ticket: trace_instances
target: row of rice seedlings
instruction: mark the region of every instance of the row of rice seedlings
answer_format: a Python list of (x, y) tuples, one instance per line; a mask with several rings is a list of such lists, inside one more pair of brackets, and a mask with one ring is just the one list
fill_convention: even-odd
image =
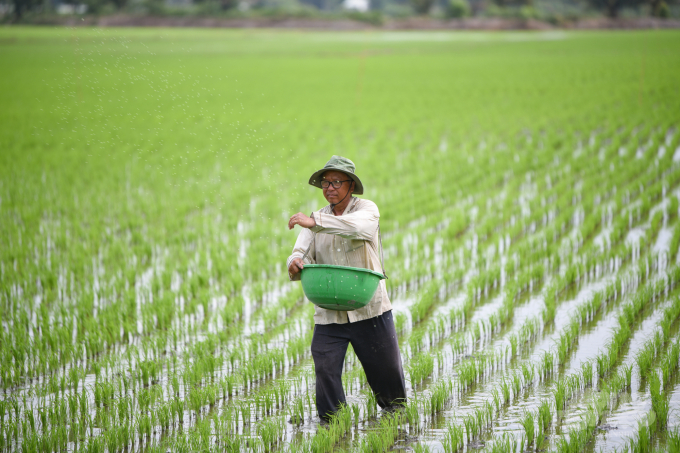
[(595, 292), (592, 297), (583, 304), (576, 308), (576, 315), (572, 317), (570, 321), (555, 341), (558, 360), (559, 363), (564, 363), (569, 354), (578, 344), (578, 335), (583, 324), (594, 317), (593, 316), (602, 309), (603, 305), (616, 298), (620, 288), (623, 288), (625, 279), (623, 280), (618, 276), (614, 281), (608, 284), (604, 290)]
[[(459, 312), (455, 313), (456, 316), (451, 316), (452, 320), (458, 319), (461, 312), (466, 313), (475, 306), (480, 299), (480, 288), (489, 288), (488, 283), (479, 284), (480, 277), (483, 282), (491, 281), (498, 282), (500, 278), (500, 270), (496, 268), (473, 277), (467, 286), (468, 297), (464, 306)], [(434, 294), (442, 285), (433, 280), (428, 290), (420, 295), (417, 302), (410, 307), (412, 318), (414, 324), (420, 321), (435, 301)], [(530, 281), (536, 280), (541, 278), (543, 270), (540, 265), (529, 271), (528, 276), (523, 275), (518, 286), (521, 288), (528, 286)], [(514, 273), (515, 269), (508, 273), (510, 274)]]
[[(537, 363), (521, 363), (522, 376), (516, 374), (509, 380), (503, 379), (498, 389), (491, 390), (495, 404), (500, 410), (500, 405), (510, 403), (510, 389), (514, 387), (516, 396), (523, 385), (531, 385), (537, 371), (539, 376), (547, 377), (552, 374), (554, 367), (554, 357), (551, 352), (545, 351)], [(612, 282), (603, 292), (599, 292), (577, 309), (577, 313), (572, 319), (570, 325), (577, 325), (587, 316), (597, 310), (604, 300), (609, 300), (615, 295), (617, 284)], [(459, 375), (464, 389), (475, 381), (478, 374), (473, 372), (478, 368), (471, 366), (471, 362), (463, 362), (460, 368)], [(524, 337), (530, 337), (537, 329), (538, 323), (531, 317), (520, 329), (520, 332), (525, 331)], [(587, 381), (592, 383), (592, 367), (589, 373), (585, 374), (591, 378)], [(567, 328), (565, 332), (571, 332), (572, 328)], [(517, 337), (511, 336), (511, 343), (513, 343), (512, 339)], [(514, 356), (517, 351), (512, 351)], [(524, 382), (520, 383), (523, 376)], [(503, 398), (498, 397), (503, 394)]]
[[(248, 400), (253, 402), (246, 406), (240, 403), (241, 414), (244, 418), (243, 423), (245, 425), (249, 424), (252, 416), (250, 406), (254, 406), (254, 415), (256, 419), (259, 412), (260, 414), (260, 403), (262, 403), (262, 417), (264, 417), (271, 414), (272, 407), (271, 403), (268, 404), (268, 396), (266, 393), (261, 401), (257, 396), (250, 395), (253, 397)], [(297, 409), (295, 418), (299, 421), (303, 419), (301, 407), (302, 407), (302, 398), (297, 398), (295, 406)], [(309, 393), (308, 391), (307, 396), (308, 407), (310, 408), (310, 414), (311, 416), (312, 403), (309, 399)], [(277, 401), (276, 397), (273, 401)], [(309, 341), (309, 338), (305, 339)], [(281, 403), (283, 403), (283, 399)]]
[[(438, 383), (428, 392), (429, 396), (425, 398), (416, 394), (411, 398), (405, 410), (411, 429), (415, 425), (419, 425), (421, 412), (433, 415), (440, 412), (450, 398), (455, 387), (452, 381), (444, 381)], [(413, 380), (418, 380), (422, 374), (427, 374), (431, 373), (429, 363), (434, 360), (429, 354), (423, 354), (418, 356), (415, 362), (411, 361), (409, 365)], [(505, 362), (506, 352), (494, 352), (494, 360), (489, 360), (485, 358), (480, 362), (479, 357), (463, 363), (468, 365), (468, 368), (464, 364), (461, 369), (468, 370), (474, 364), (475, 370), (482, 370), (488, 367), (492, 368), (499, 366), (494, 364)], [(534, 335), (533, 330), (539, 325), (531, 320), (529, 320), (521, 331), (527, 333), (523, 334), (528, 337)], [(428, 369), (424, 373), (418, 374), (422, 369)], [(467, 375), (466, 371), (461, 374)], [(459, 368), (459, 378), (461, 373)], [(516, 385), (520, 382), (516, 380)], [(421, 365), (420, 361), (424, 361)]]
[(669, 261), (673, 262), (677, 262), (678, 251), (680, 248), (680, 222), (677, 222), (674, 228), (669, 246)]
[(656, 417), (656, 426), (659, 431), (665, 430), (668, 423), (669, 407), (670, 393), (661, 392), (661, 380), (659, 377), (658, 372), (655, 371), (649, 374), (649, 383), (652, 406), (652, 411)]
[[(496, 330), (499, 323), (507, 321), (512, 311), (513, 302), (520, 290), (514, 289), (518, 286), (521, 288), (527, 286), (527, 282), (522, 282), (508, 291), (508, 295), (504, 304), (498, 311), (498, 315), (492, 315), (489, 322), (491, 327), (488, 331), (489, 334)], [(408, 366), (409, 372), (414, 383), (419, 383), (432, 372), (433, 366), (432, 367), (433, 358), (427, 354), (423, 355), (417, 355), (414, 362)], [(409, 343), (413, 347), (419, 348), (422, 344), (421, 340), (424, 335), (424, 330), (415, 330), (409, 338)], [(468, 297), (462, 309), (455, 313), (466, 312), (472, 309), (474, 297)], [(477, 325), (472, 327), (472, 342), (481, 337), (482, 329)], [(438, 326), (442, 323), (430, 323), (428, 331), (434, 330), (445, 331)], [(535, 278), (539, 278), (542, 273), (542, 267), (539, 266), (539, 271), (534, 270), (528, 274)], [(422, 303), (417, 303), (412, 307), (412, 316), (415, 317), (417, 313), (413, 313), (414, 307), (420, 307)], [(436, 338), (441, 338), (441, 335), (430, 335), (431, 342)], [(431, 289), (425, 295), (431, 297), (430, 293), (434, 291)], [(437, 288), (433, 284), (432, 288)], [(451, 318), (457, 318), (457, 316)]]
[[(239, 411), (242, 419), (243, 426), (249, 426), (253, 417), (257, 420), (261, 416), (263, 421), (256, 425), (256, 430), (260, 435), (271, 439), (278, 438), (278, 434), (267, 437), (267, 433), (273, 432), (274, 426), (270, 423), (272, 412), (275, 407), (285, 407), (290, 383), (286, 380), (281, 380), (277, 385), (271, 385), (237, 404), (232, 404), (226, 408), (221, 419), (222, 432), (237, 433), (239, 422)], [(125, 427), (125, 432), (132, 434), (136, 432), (148, 439), (152, 430), (159, 424), (164, 433), (168, 426), (168, 420), (174, 420), (176, 410), (180, 425), (182, 424), (184, 408), (184, 399), (174, 399), (172, 404), (156, 406), (147, 415), (143, 414), (135, 418), (134, 422), (121, 425)], [(218, 390), (215, 386), (199, 389), (193, 389), (187, 398), (188, 408), (195, 411), (198, 416), (204, 405), (214, 405)], [(113, 445), (112, 435), (120, 437), (114, 426), (103, 422), (101, 436), (105, 439), (107, 445)], [(202, 429), (205, 425), (198, 419), (194, 427), (189, 432)], [(129, 436), (119, 443), (117, 448), (123, 447), (132, 436)], [(281, 431), (284, 425), (280, 423), (275, 426)], [(313, 404), (309, 401), (310, 409)]]
[[(569, 376), (559, 381), (556, 385), (556, 402), (555, 407), (563, 407), (566, 403), (567, 398), (571, 398), (576, 392), (578, 388), (584, 388), (588, 386), (592, 383), (592, 364), (585, 363), (579, 376)], [(515, 394), (520, 386), (517, 382), (521, 379), (516, 373), (511, 381), (504, 379), (501, 382), (498, 389), (492, 389), (493, 400), (498, 412), (503, 403), (507, 404), (510, 400), (510, 392), (511, 384), (514, 384)], [(582, 319), (594, 310), (593, 305), (602, 300), (602, 294), (598, 293), (591, 300), (586, 302), (582, 307), (586, 307), (585, 309), (577, 310), (577, 314), (574, 319)], [(551, 362), (552, 355), (546, 352), (543, 357), (544, 368), (552, 369)], [(533, 371), (534, 366), (528, 367), (525, 365), (524, 370), (525, 382), (529, 382), (533, 381), (532, 374), (528, 370), (530, 367)], [(539, 419), (543, 421), (543, 426), (548, 426), (552, 417), (549, 418), (545, 415)], [(540, 409), (543, 414), (548, 414), (549, 410), (546, 404), (542, 404)], [(528, 427), (528, 421), (529, 417), (525, 417), (528, 430), (525, 434), (529, 439), (532, 429)], [(610, 295), (608, 299), (616, 286), (616, 284), (610, 284), (607, 291)], [(630, 370), (628, 370), (627, 377), (628, 386), (630, 382)], [(501, 400), (499, 394), (504, 395)], [(543, 443), (544, 438), (539, 442)]]
[(590, 320), (610, 301), (616, 297), (616, 293), (620, 279), (608, 284), (604, 290), (595, 292), (584, 304), (579, 305), (576, 309), (576, 313), (561, 333), (557, 340), (555, 340), (558, 362), (563, 363), (567, 360), (569, 353), (575, 349), (578, 345), (578, 339), (583, 325)]
[[(444, 403), (444, 399), (448, 400), (450, 398), (452, 389), (456, 387), (459, 391), (464, 390), (482, 374), (487, 370), (492, 370), (507, 360), (508, 351), (491, 351), (489, 357), (485, 354), (465, 359), (457, 366), (458, 374), (457, 383), (455, 387), (450, 387), (447, 396), (443, 397), (445, 387), (438, 386), (432, 395), (437, 395), (435, 402), (431, 401), (433, 397), (424, 400), (415, 394), (409, 402), (406, 409), (411, 429), (415, 426), (419, 426), (421, 410), (425, 413), (430, 413), (428, 409), (441, 407)], [(531, 318), (524, 323), (519, 329), (519, 338), (526, 339), (520, 344), (524, 347), (531, 337), (535, 337), (539, 325), (535, 319)], [(425, 407), (426, 401), (429, 401), (429, 406)], [(455, 345), (453, 350), (458, 350)]]
[[(653, 364), (662, 352), (662, 350), (669, 338), (671, 325), (679, 319), (680, 315), (680, 297), (676, 296), (673, 300), (672, 304), (663, 311), (663, 317), (659, 324), (661, 329), (657, 330), (651, 340), (645, 343), (644, 347), (636, 354), (635, 358), (638, 368), (640, 376), (643, 377), (647, 375)], [(640, 385), (642, 386), (644, 381), (641, 378)]]
[[(634, 188), (648, 185), (645, 181), (636, 180), (641, 176), (644, 178), (643, 174), (638, 171), (635, 171), (635, 175), (625, 175), (627, 176), (632, 176), (621, 180), (621, 184), (617, 184), (622, 191), (618, 193), (629, 193), (628, 188), (634, 189)], [(580, 236), (582, 238), (588, 238), (592, 236), (598, 224), (596, 221), (589, 221), (581, 227)], [(616, 204), (619, 208), (626, 205), (629, 199), (623, 199)], [(658, 177), (653, 173), (648, 173), (647, 180), (650, 178), (656, 179)], [(591, 198), (597, 191), (591, 191)], [(602, 202), (600, 194), (598, 196), (600, 204)], [(596, 215), (590, 219), (597, 219)], [(618, 241), (615, 240), (609, 243), (615, 243)]]
[[(493, 351), (488, 354), (483, 354), (461, 362), (456, 368), (459, 380), (460, 389), (466, 389), (484, 373), (498, 368), (517, 353), (517, 345), (515, 344), (512, 354), (505, 350)], [(434, 368), (434, 357), (429, 353), (423, 353), (411, 358), (407, 368), (413, 385), (420, 383), (431, 374)], [(475, 323), (469, 329), (468, 333), (464, 332), (449, 339), (448, 343), (452, 345), (452, 350), (461, 352), (463, 344), (461, 341), (466, 335), (470, 335), (470, 342), (475, 343), (482, 335), (482, 330), (479, 323)], [(539, 327), (538, 322), (533, 318), (526, 321), (519, 329), (519, 334), (510, 337), (516, 341), (522, 338), (523, 344), (536, 335)], [(508, 305), (504, 304), (498, 311), (508, 310)], [(486, 329), (486, 334), (491, 335), (494, 329)], [(496, 315), (492, 314), (491, 319)]]
[[(523, 374), (516, 373), (509, 378), (503, 378), (497, 386), (490, 391), (492, 398), (489, 403), (496, 409), (497, 414), (504, 405), (510, 404), (511, 399), (511, 392), (516, 398), (523, 386), (533, 384), (533, 369), (542, 369), (541, 374), (547, 377), (553, 368), (553, 355), (546, 350), (538, 364), (523, 364)], [(593, 370), (591, 362), (583, 364), (582, 369), (579, 373), (560, 379), (555, 385), (555, 405), (551, 406), (546, 400), (542, 403), (539, 410), (541, 425), (540, 431), (544, 432), (550, 426), (552, 419), (550, 407), (558, 409), (566, 407), (566, 401), (576, 395), (580, 390), (584, 389), (592, 384)], [(573, 319), (578, 320), (583, 319), (603, 301), (613, 297), (617, 283), (611, 283), (606, 290), (595, 294), (591, 300), (585, 302), (577, 312)], [(630, 386), (630, 368), (624, 373), (627, 377), (626, 381)], [(546, 437), (541, 437), (540, 442), (543, 446)], [(524, 434), (529, 438), (531, 429)], [(603, 293), (608, 295), (603, 298)], [(467, 422), (470, 426), (470, 418)], [(527, 421), (528, 428), (528, 416)]]
[[(624, 189), (621, 193), (626, 194), (626, 197), (621, 199), (617, 205), (621, 206), (625, 205), (625, 203), (630, 202), (631, 191), (640, 193), (644, 198), (643, 203), (645, 207), (645, 215), (649, 210), (651, 206), (651, 202), (656, 200), (662, 196), (662, 189), (665, 185), (670, 184), (674, 187), (678, 182), (677, 169), (672, 174), (668, 175), (670, 178), (670, 182), (663, 178), (658, 177), (655, 173), (650, 173), (647, 183), (643, 183), (637, 182), (638, 186), (636, 191), (635, 185), (631, 185), (631, 189)], [(624, 240), (624, 234), (643, 219), (641, 210), (634, 223), (632, 219), (628, 216), (620, 216), (615, 219), (617, 219), (608, 239), (609, 248), (608, 252), (612, 250), (612, 245), (623, 244)], [(652, 234), (646, 233), (642, 248), (645, 249), (649, 247), (656, 232)], [(653, 193), (643, 192), (639, 190), (640, 184), (647, 186), (652, 185), (654, 189)]]
[(360, 408), (354, 404), (342, 406), (331, 418), (327, 424), (318, 428), (315, 434), (309, 437), (299, 438), (295, 439), (287, 445), (282, 445), (279, 450), (283, 451), (298, 452), (329, 452), (333, 450), (338, 442), (350, 432), (350, 430), (358, 424), (360, 413)]
[[(141, 371), (140, 375), (142, 380), (148, 385), (149, 378), (155, 378), (156, 369), (157, 363), (152, 361), (141, 361), (138, 359), (141, 365)], [(71, 379), (71, 383), (74, 389), (77, 388), (78, 379), (73, 378), (78, 374), (74, 371), (78, 369), (72, 368), (69, 373)], [(96, 372), (98, 369), (95, 361), (94, 366)], [(97, 377), (99, 376), (98, 372), (94, 375)]]
[(618, 323), (619, 327), (615, 332), (607, 351), (602, 353), (597, 357), (598, 367), (598, 376), (601, 378), (614, 366), (617, 361), (619, 353), (624, 342), (630, 338), (631, 332), (630, 327), (646, 307), (651, 303), (657, 302), (662, 295), (666, 294), (675, 287), (680, 277), (680, 268), (675, 266), (665, 273), (666, 278), (653, 283), (649, 283), (644, 286), (632, 297), (630, 302), (624, 305), (618, 318)]
[[(94, 393), (98, 394), (99, 384), (97, 384), (97, 387), (95, 387), (96, 392)], [(192, 402), (194, 401), (194, 398), (191, 398)], [(141, 401), (143, 401), (143, 398), (140, 398)], [(96, 396), (95, 397), (96, 399)]]
[[(86, 341), (84, 345), (86, 352), (88, 349), (88, 345), (92, 344), (92, 341), (99, 342), (98, 338), (102, 337), (101, 336), (98, 331), (92, 331), (90, 336), (87, 343)], [(90, 357), (94, 355), (93, 354), (89, 352), (85, 353)]]
[[(490, 351), (491, 357), (483, 353), (474, 357), (464, 359), (456, 368), (458, 376), (454, 387), (458, 392), (467, 390), (483, 374), (496, 368), (507, 360), (508, 351)], [(533, 381), (534, 364), (523, 364), (527, 378), (523, 382), (519, 374), (515, 374), (510, 380), (502, 380), (498, 388), (490, 390), (494, 396), (493, 401), (498, 411), (503, 404), (501, 399), (498, 395), (502, 393), (507, 402), (510, 398), (510, 389), (514, 389), (514, 395), (518, 396), (522, 387)], [(411, 428), (419, 423), (420, 410), (418, 408), (425, 404), (422, 399), (415, 398), (407, 407)], [(526, 333), (522, 335), (528, 337), (535, 335), (538, 324), (533, 318), (526, 321), (519, 330)], [(449, 391), (445, 399), (449, 398), (453, 392)], [(428, 406), (438, 408), (441, 403)], [(440, 388), (437, 393), (440, 397), (443, 393)], [(423, 412), (428, 413), (427, 408)]]
[[(492, 397), (486, 401), (479, 407), (473, 410), (472, 414), (465, 416), (463, 422), (468, 442), (478, 438), (482, 431), (491, 426), (496, 414), (499, 414), (502, 408), (511, 402), (513, 398), (518, 398), (526, 385), (531, 383), (523, 380), (519, 373), (515, 373), (510, 376), (502, 378), (499, 383), (490, 390)], [(417, 400), (409, 402), (409, 405), (424, 407), (426, 411), (428, 407), (440, 411), (445, 405), (445, 401), (451, 397), (452, 391), (457, 388), (450, 382), (448, 392), (443, 392), (447, 387), (441, 387), (439, 383), (434, 386), (436, 390), (432, 391), (433, 396), (438, 393), (443, 402), (438, 406), (431, 403), (427, 404), (428, 399), (419, 401)], [(420, 411), (414, 409), (407, 412), (411, 426), (418, 421), (417, 417)], [(549, 422), (546, 422), (545, 427), (549, 426)], [(449, 426), (455, 426), (455, 424), (450, 423)], [(456, 441), (451, 445), (457, 445)]]
[[(467, 388), (486, 372), (500, 368), (509, 359), (516, 354), (516, 344), (514, 354), (509, 354), (507, 350), (492, 351), (488, 354), (482, 354), (467, 360), (463, 360), (456, 368), (461, 388)], [(434, 358), (431, 353), (425, 352), (411, 357), (407, 365), (407, 369), (413, 385), (419, 384), (434, 371)], [(451, 350), (455, 353), (462, 353), (466, 344), (474, 343), (481, 338), (483, 330), (480, 323), (475, 323), (467, 330), (447, 339), (447, 343), (451, 346)], [(537, 334), (538, 325), (533, 318), (522, 325), (518, 332), (520, 336), (514, 335), (513, 339), (521, 338), (527, 341)], [(487, 329), (484, 334), (491, 335), (494, 331)], [(441, 360), (437, 360), (441, 367)]]
[[(528, 281), (539, 279), (542, 274), (542, 267), (539, 266), (529, 271), (527, 275), (523, 275), (507, 293), (503, 306), (494, 314), (489, 317), (489, 329), (484, 329), (487, 333), (492, 333), (507, 322), (512, 312), (513, 304), (514, 300), (521, 294), (523, 288), (529, 285)], [(446, 323), (442, 318), (428, 324), (425, 330), (415, 329), (408, 338), (408, 342), (412, 349), (420, 349), (422, 346), (422, 339), (427, 335), (431, 344), (443, 338), (446, 333), (453, 333), (453, 330), (449, 332), (445, 327)], [(449, 316), (449, 325), (453, 327), (455, 323), (459, 328), (465, 326), (456, 323), (460, 319), (465, 320), (466, 314), (470, 312), (475, 305), (475, 298), (467, 296), (464, 300), (463, 306), (453, 309)], [(481, 334), (482, 330), (479, 325), (473, 328), (475, 334), (472, 341), (481, 338)], [(415, 306), (419, 306), (422, 304), (418, 303), (411, 307), (413, 316), (416, 316), (413, 312)], [(431, 297), (429, 293), (422, 297)], [(437, 285), (432, 285), (434, 289)]]
[(414, 325), (420, 322), (430, 310), (437, 299), (437, 295), (441, 287), (441, 282), (437, 280), (434, 280), (428, 284), (426, 288), (420, 290), (417, 301), (409, 307), (411, 314), (412, 322)]
[(428, 377), (432, 374), (434, 367), (434, 357), (427, 353), (423, 354), (419, 354), (414, 358), (408, 362), (407, 368), (407, 372), (411, 381), (411, 385), (415, 387), (416, 385), (420, 384)]
[[(588, 406), (588, 417), (578, 426), (570, 430), (567, 437), (560, 438), (557, 445), (560, 452), (572, 452), (581, 451), (593, 436), (593, 432), (592, 427), (598, 423), (604, 413), (610, 406), (611, 396), (616, 396), (623, 388), (630, 388), (632, 370), (630, 366), (623, 366), (618, 373), (609, 376), (602, 381), (600, 394), (595, 397), (592, 404)], [(560, 391), (560, 386), (558, 385), (556, 396), (556, 404), (560, 404), (564, 399), (563, 392)], [(610, 350), (617, 347), (614, 341), (607, 346)], [(626, 338), (630, 338), (629, 334)]]
[[(415, 303), (409, 307), (411, 314), (412, 325), (415, 327), (421, 320), (423, 320), (432, 307), (443, 294), (442, 289), (446, 287), (445, 281), (441, 279), (435, 279), (428, 283), (427, 287), (421, 291)], [(451, 324), (455, 324), (458, 320), (462, 319), (465, 313), (469, 312), (474, 305), (473, 301), (467, 299), (463, 308), (457, 309), (451, 313), (450, 320)], [(419, 332), (416, 328), (410, 337), (415, 341), (424, 337), (424, 332)], [(434, 329), (441, 331), (441, 334), (435, 336), (440, 336), (444, 333), (443, 329)], [(454, 272), (458, 272), (454, 270), (450, 269), (446, 272)], [(402, 332), (403, 328), (397, 330)], [(420, 344), (415, 347), (419, 348)], [(432, 331), (429, 335), (432, 336)]]
[[(662, 385), (669, 385), (665, 378), (676, 372), (678, 367), (678, 354), (680, 350), (680, 342), (676, 341), (669, 349), (666, 355), (675, 358), (671, 363), (662, 361), (660, 369), (649, 370), (647, 377), (649, 384), (652, 408), (638, 423), (638, 429), (634, 436), (629, 440), (628, 451), (637, 453), (652, 452), (655, 438), (660, 433), (666, 431), (668, 423), (670, 393), (667, 388), (661, 389)], [(667, 433), (667, 451), (678, 451), (679, 445), (677, 431)], [(659, 370), (662, 374), (663, 379), (659, 377)]]
[(669, 384), (672, 377), (677, 367), (678, 361), (680, 357), (680, 345), (677, 343), (671, 345), (669, 350), (661, 357), (659, 365), (661, 370), (662, 376), (662, 381), (665, 387)]
[[(659, 362), (659, 367), (655, 369), (646, 371), (646, 379), (649, 383), (649, 388), (652, 407), (650, 411), (643, 420), (639, 423), (638, 432), (635, 437), (631, 439), (629, 447), (631, 451), (651, 451), (652, 439), (656, 432), (662, 432), (666, 430), (668, 422), (670, 393), (666, 387), (670, 382), (670, 378), (678, 370), (678, 358), (680, 354), (680, 341), (677, 341), (672, 344)], [(651, 346), (655, 346), (656, 337), (648, 341), (642, 349), (647, 350)], [(662, 384), (665, 388), (662, 392)]]
[(629, 371), (630, 368), (625, 368), (619, 373), (609, 374), (607, 378), (602, 382), (599, 393), (594, 394), (592, 402), (586, 406), (586, 414), (578, 425), (569, 429), (565, 435), (559, 436), (556, 440), (556, 447), (558, 452), (563, 453), (581, 452), (591, 440), (595, 432), (593, 428), (598, 425), (605, 412), (609, 409), (613, 399), (616, 399), (622, 390), (630, 388)]

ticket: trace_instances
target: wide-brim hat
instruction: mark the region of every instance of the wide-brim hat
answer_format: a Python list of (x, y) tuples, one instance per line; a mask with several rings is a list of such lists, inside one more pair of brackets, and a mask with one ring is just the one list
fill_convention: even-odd
[(355, 165), (351, 160), (341, 156), (334, 155), (325, 165), (323, 168), (313, 173), (309, 180), (309, 184), (316, 187), (321, 188), (321, 177), (324, 172), (331, 171), (339, 171), (344, 173), (355, 182), (355, 189), (353, 194), (358, 195), (363, 194), (363, 186), (360, 179), (355, 173)]

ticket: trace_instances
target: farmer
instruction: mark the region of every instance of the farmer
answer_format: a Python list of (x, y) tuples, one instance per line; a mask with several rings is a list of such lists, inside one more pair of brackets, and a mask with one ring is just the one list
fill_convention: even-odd
[[(354, 311), (334, 311), (315, 306), (315, 325), (311, 347), (316, 376), (316, 403), (319, 416), (325, 422), (346, 402), (341, 377), (347, 346), (351, 344), (364, 369), (369, 384), (375, 394), (381, 408), (391, 410), (406, 402), (405, 381), (395, 328), (385, 281), (381, 280), (373, 297), (367, 305)], [(371, 201), (351, 196), (363, 194), (363, 185), (355, 173), (355, 165), (350, 159), (334, 155), (324, 166), (310, 177), (309, 184), (321, 188), (329, 205), (308, 216), (302, 213), (293, 214), (288, 223), (289, 230), (299, 224), (302, 228), (287, 264), (290, 280), (298, 280), (305, 263), (328, 264), (365, 268), (382, 273), (378, 207)]]

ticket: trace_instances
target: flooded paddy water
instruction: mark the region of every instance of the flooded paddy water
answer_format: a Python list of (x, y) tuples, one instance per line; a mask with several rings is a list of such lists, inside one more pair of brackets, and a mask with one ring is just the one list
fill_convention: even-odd
[[(204, 30), (11, 29), (0, 29), (0, 55), (12, 63), (0, 81), (15, 88), (0, 93), (0, 170), (0, 451), (176, 452), (189, 451), (270, 452), (392, 451), (437, 452), (570, 452), (679, 451), (680, 439), (680, 217), (680, 139), (676, 79), (680, 64), (676, 32), (641, 32), (649, 46), (630, 34), (532, 33), (330, 33)], [(314, 367), (309, 349), (314, 326), (313, 309), (297, 282), (289, 282), (284, 264), (298, 232), (285, 229), (289, 215), (322, 208), (321, 192), (305, 184), (311, 173), (334, 153), (351, 157), (380, 213), (390, 294), (407, 383), (408, 402), (398, 412), (381, 412), (351, 347), (342, 370), (347, 404), (327, 426), (316, 416)], [(645, 61), (645, 84), (640, 85), (640, 61)]]

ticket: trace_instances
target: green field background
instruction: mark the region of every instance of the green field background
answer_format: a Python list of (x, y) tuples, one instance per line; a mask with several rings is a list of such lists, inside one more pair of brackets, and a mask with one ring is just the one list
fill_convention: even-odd
[[(423, 202), (453, 204), (457, 198), (471, 196), (460, 183), (466, 175), (512, 169), (515, 154), (531, 160), (531, 148), (521, 135), (546, 133), (550, 140), (573, 142), (573, 135), (640, 125), (663, 126), (677, 124), (679, 114), (677, 76), (680, 71), (677, 33), (664, 31), (577, 33), (328, 33), (216, 30), (1, 28), (0, 32), (0, 102), (3, 239), (13, 245), (3, 248), (3, 263), (22, 255), (17, 236), (38, 242), (40, 222), (68, 222), (73, 232), (55, 252), (68, 255), (68, 267), (77, 272), (82, 268), (76, 260), (94, 252), (106, 237), (105, 226), (117, 231), (128, 230), (137, 239), (121, 246), (148, 248), (178, 241), (203, 227), (232, 233), (240, 219), (260, 230), (264, 249), (276, 237), (278, 246), (267, 256), (250, 258), (265, 270), (286, 256), (294, 237), (284, 231), (286, 216), (299, 210), (311, 211), (324, 203), (320, 193), (305, 185), (308, 175), (335, 153), (351, 157), (367, 183), (367, 197), (385, 205), (384, 219), (413, 220), (429, 212), (419, 212)], [(491, 154), (478, 152), (482, 143), (489, 148), (505, 145), (496, 160), (500, 166), (484, 168)], [(438, 151), (445, 140), (446, 152)]]
[[(397, 308), (419, 295), (432, 276), (450, 283), (466, 273), (465, 258), (480, 273), (493, 266), (474, 251), (457, 254), (473, 240), (496, 245), (525, 217), (517, 201), (524, 183), (538, 180), (538, 191), (551, 192), (548, 205), (559, 198), (546, 178), (562, 176), (569, 182), (562, 187), (578, 202), (593, 195), (575, 190), (581, 175), (602, 182), (603, 192), (614, 196), (627, 181), (618, 179), (642, 170), (667, 175), (675, 161), (680, 117), (680, 33), (675, 31), (525, 32), (322, 32), (258, 30), (41, 28), (1, 27), (0, 32), (0, 300), (3, 400), (30, 386), (29, 378), (67, 375), (67, 364), (78, 363), (85, 375), (93, 375), (99, 357), (124, 357), (123, 346), (171, 338), (175, 329), (197, 342), (209, 331), (225, 341), (256, 342), (244, 328), (242, 308), (237, 316), (228, 310), (232, 300), (258, 300), (249, 316), (257, 318), (278, 290), (301, 299), (299, 288), (288, 282), (285, 264), (299, 230), (287, 230), (287, 219), (298, 211), (309, 213), (326, 205), (321, 192), (306, 182), (335, 153), (352, 159), (365, 186), (365, 196), (380, 206), (390, 290)], [(638, 160), (619, 158), (649, 143), (665, 145), (665, 157)], [(176, 274), (181, 276), (182, 310), (169, 295)], [(218, 317), (237, 326), (217, 333), (207, 327)], [(307, 330), (311, 329), (311, 304), (298, 307)], [(148, 285), (151, 298), (143, 307), (139, 305), (139, 285)], [(451, 256), (438, 264), (431, 255), (438, 246)], [(169, 367), (171, 353), (155, 357), (161, 367)], [(545, 274), (560, 275), (560, 263)], [(222, 296), (227, 305), (211, 305)], [(48, 338), (48, 330), (65, 334)]]

